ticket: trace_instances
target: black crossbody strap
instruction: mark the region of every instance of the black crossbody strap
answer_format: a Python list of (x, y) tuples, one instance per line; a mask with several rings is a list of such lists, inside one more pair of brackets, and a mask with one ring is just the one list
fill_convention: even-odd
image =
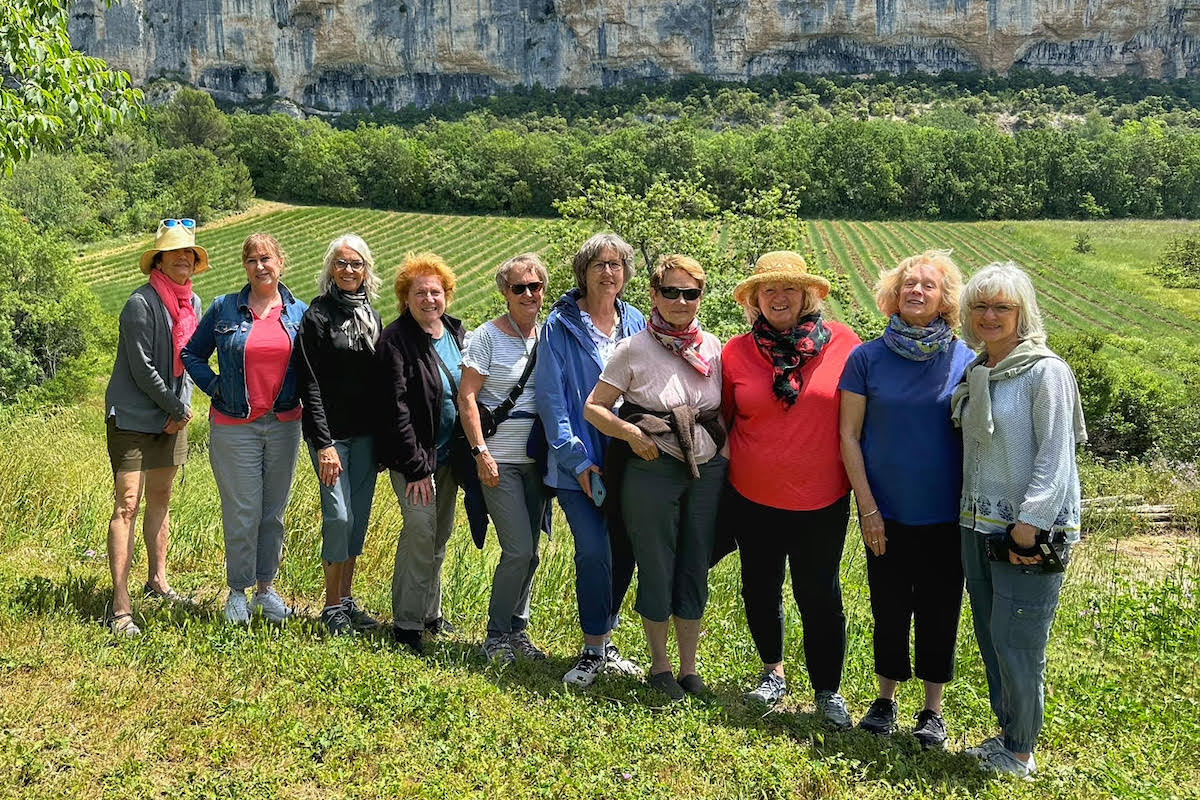
[(493, 411), (497, 424), (508, 417), (522, 394), (535, 365), (537, 354), (537, 342), (535, 341), (525, 368), (522, 374), (503, 402)]

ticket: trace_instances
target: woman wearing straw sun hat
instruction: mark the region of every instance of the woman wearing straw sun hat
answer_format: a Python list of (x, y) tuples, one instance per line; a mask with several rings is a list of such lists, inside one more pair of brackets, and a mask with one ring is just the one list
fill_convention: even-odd
[(114, 476), (114, 509), (108, 528), (107, 551), (114, 588), (110, 628), (115, 635), (135, 636), (141, 633), (132, 616), (128, 579), (134, 544), (134, 532), (141, 496), (146, 498), (143, 528), (149, 562), (145, 594), (175, 600), (181, 599), (166, 580), (166, 557), (169, 540), (169, 505), (175, 473), (187, 458), (187, 425), (191, 418), (192, 381), (184, 369), (179, 353), (196, 327), (201, 303), (192, 288), (192, 276), (210, 269), (206, 250), (196, 245), (193, 219), (166, 219), (160, 223), (153, 246), (140, 257), (140, 268), (149, 281), (133, 292), (121, 311), (116, 359), (106, 393), (107, 447)]
[(747, 698), (772, 706), (786, 694), (783, 661), (784, 616), (781, 595), (787, 564), (791, 562), (793, 590), (803, 624), (806, 665), (819, 713), (836, 728), (850, 727), (850, 717), (839, 691), (846, 643), (839, 570), (849, 513), (849, 484), (840, 455), (838, 382), (851, 351), (862, 342), (849, 327), (824, 317), (821, 305), (831, 286), (825, 278), (809, 273), (804, 258), (792, 251), (775, 251), (759, 257), (753, 274), (735, 287), (734, 294), (751, 324), (751, 332), (732, 338), (723, 349), (723, 413), (729, 425), (729, 492), (723, 514), (737, 521), (736, 540), (740, 551), (744, 602), (750, 631), (764, 665), (760, 683)]

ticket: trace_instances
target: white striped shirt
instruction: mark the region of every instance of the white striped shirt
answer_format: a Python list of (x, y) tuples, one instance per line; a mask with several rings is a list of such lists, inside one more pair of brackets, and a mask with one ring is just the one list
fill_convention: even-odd
[[(463, 366), (473, 368), (486, 378), (478, 394), (479, 402), (493, 410), (503, 403), (525, 369), (535, 338), (526, 340), (505, 333), (490, 320), (471, 333), (463, 359)], [(526, 445), (534, 421), (532, 417), (509, 417), (485, 443), (496, 462), (516, 464), (533, 462), (526, 454)], [(525, 387), (512, 412), (536, 415), (534, 375), (532, 371)]]

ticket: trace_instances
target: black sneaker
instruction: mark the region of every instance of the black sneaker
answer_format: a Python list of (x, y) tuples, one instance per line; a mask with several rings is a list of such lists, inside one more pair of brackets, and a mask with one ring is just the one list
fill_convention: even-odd
[(414, 654), (419, 656), (423, 654), (423, 644), (421, 638), (422, 631), (418, 630), (411, 630), (398, 628), (393, 626), (392, 631), (392, 635), (395, 642), (408, 648)]
[(427, 621), (424, 626), (425, 631), (430, 635), (434, 637), (445, 635), (450, 636), (458, 632), (458, 628), (443, 617), (440, 617), (434, 620)]
[(914, 737), (919, 741), (923, 749), (940, 749), (945, 748), (947, 740), (947, 731), (944, 718), (930, 709), (924, 709), (915, 715), (916, 726), (913, 732)]
[(859, 728), (874, 734), (884, 736), (894, 733), (897, 727), (898, 713), (898, 705), (896, 701), (885, 698), (877, 698), (871, 705), (866, 715), (862, 717), (858, 725)]
[(353, 625), (343, 605), (325, 607), (321, 612), (320, 620), (326, 627), (331, 635), (349, 635), (354, 633)]
[(358, 604), (356, 598), (352, 597), (343, 598), (343, 607), (355, 630), (362, 631), (373, 630), (379, 626), (379, 621), (362, 609)]

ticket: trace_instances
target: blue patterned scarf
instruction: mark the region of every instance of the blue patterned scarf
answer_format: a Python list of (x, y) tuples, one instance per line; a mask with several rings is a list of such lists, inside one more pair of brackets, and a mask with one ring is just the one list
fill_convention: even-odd
[(942, 317), (935, 318), (931, 324), (925, 327), (911, 326), (904, 322), (899, 314), (893, 314), (882, 337), (888, 348), (901, 357), (915, 361), (926, 361), (947, 350), (955, 337), (952, 329)]

